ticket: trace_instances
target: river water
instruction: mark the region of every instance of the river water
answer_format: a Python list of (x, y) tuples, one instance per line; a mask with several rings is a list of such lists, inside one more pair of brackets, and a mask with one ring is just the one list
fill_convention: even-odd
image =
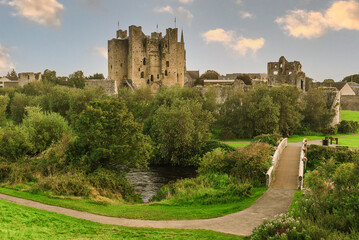
[(137, 193), (141, 194), (142, 198), (144, 202), (148, 202), (151, 197), (155, 195), (160, 188), (170, 182), (179, 179), (196, 177), (196, 169), (192, 168), (172, 167), (159, 167), (150, 167), (150, 169), (142, 170), (138, 170), (138, 169), (130, 171), (126, 176), (134, 187)]

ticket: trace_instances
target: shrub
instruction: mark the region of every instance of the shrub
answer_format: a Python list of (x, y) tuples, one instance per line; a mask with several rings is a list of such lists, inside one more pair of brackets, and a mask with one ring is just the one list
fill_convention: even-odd
[(29, 153), (30, 153), (33, 147), (32, 143), (29, 139), (28, 134), (21, 128), (13, 125), (9, 125), (0, 129), (0, 156), (9, 161), (13, 162), (21, 159)]
[(273, 146), (277, 146), (279, 141), (281, 137), (278, 133), (273, 133), (275, 134), (265, 134), (259, 135), (254, 138), (253, 138), (252, 142), (259, 142), (266, 143)]
[(343, 133), (354, 133), (358, 132), (359, 128), (359, 122), (357, 121), (350, 121), (342, 120), (338, 125), (338, 132)]
[(199, 166), (198, 170), (197, 170), (199, 174), (213, 174), (217, 173), (217, 174), (230, 172), (229, 171), (229, 169), (228, 162), (224, 161), (226, 152), (220, 148), (217, 148), (212, 151), (205, 154), (202, 159)]
[(333, 135), (337, 134), (338, 130), (338, 127), (334, 126), (330, 126), (326, 128), (321, 132), (325, 135)]
[(225, 160), (231, 168), (230, 172), (231, 176), (232, 176), (243, 181), (250, 181), (256, 186), (264, 186), (266, 179), (265, 175), (267, 171), (271, 165), (271, 160), (270, 156), (272, 153), (272, 148), (268, 143), (263, 143), (255, 142), (248, 146), (237, 150), (226, 155)]
[(222, 140), (227, 140), (236, 139), (236, 137), (234, 133), (233, 133), (231, 128), (227, 127), (223, 128), (219, 134), (219, 138)]
[(218, 141), (214, 140), (209, 140), (204, 143), (201, 148), (201, 156), (205, 155), (205, 154), (214, 150), (218, 148), (219, 148), (225, 151), (229, 152), (234, 151), (235, 148), (232, 147), (226, 144), (224, 144)]

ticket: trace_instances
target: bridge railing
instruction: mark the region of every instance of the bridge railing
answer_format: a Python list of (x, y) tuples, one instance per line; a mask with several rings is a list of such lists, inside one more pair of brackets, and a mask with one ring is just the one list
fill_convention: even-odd
[(282, 140), (277, 147), (277, 148), (274, 154), (273, 155), (272, 161), (272, 165), (269, 169), (266, 174), (266, 186), (269, 187), (272, 181), (274, 174), (275, 171), (277, 167), (278, 162), (283, 151), (287, 146), (287, 138), (286, 138)]
[(299, 168), (299, 172), (298, 177), (299, 175), (298, 184), (298, 189), (300, 189), (300, 191), (303, 187), (304, 175), (304, 169), (306, 165), (306, 160), (307, 160), (306, 156), (307, 146), (307, 139), (304, 139), (302, 142), (301, 150), (300, 155)]

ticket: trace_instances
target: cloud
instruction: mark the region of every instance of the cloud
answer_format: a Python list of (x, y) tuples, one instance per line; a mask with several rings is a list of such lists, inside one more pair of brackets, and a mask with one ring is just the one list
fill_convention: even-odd
[(179, 0), (179, 2), (187, 4), (190, 3), (191, 3), (195, 0)]
[(174, 11), (172, 7), (170, 6), (166, 6), (162, 7), (158, 7), (154, 9), (155, 12), (160, 13), (167, 13), (174, 14)]
[(174, 16), (178, 17), (185, 23), (189, 25), (190, 25), (194, 17), (192, 13), (187, 9), (181, 6), (176, 9), (173, 9), (171, 6), (167, 5), (168, 6), (154, 8), (154, 12), (161, 13), (168, 13)]
[(216, 30), (211, 30), (203, 34), (202, 35), (207, 44), (213, 42), (217, 42), (221, 43), (224, 47), (234, 50), (240, 54), (240, 55), (244, 56), (250, 51), (254, 54), (265, 45), (265, 39), (261, 38), (256, 39), (246, 38), (242, 36), (238, 37), (235, 36), (235, 32), (233, 31), (227, 31), (223, 29), (214, 29)]
[(283, 17), (278, 18), (274, 21), (277, 23), (291, 36), (298, 38), (306, 38), (308, 39), (317, 38), (323, 35), (330, 30), (338, 31), (342, 29), (355, 30), (359, 30), (359, 3), (355, 0), (351, 0), (347, 1), (337, 1), (332, 4), (328, 9), (323, 12), (308, 11), (302, 10), (294, 10), (290, 11)]
[(12, 69), (15, 68), (14, 65), (11, 60), (8, 51), (4, 46), (0, 44), (0, 75), (4, 75)]
[(243, 0), (236, 0), (236, 4), (241, 5), (243, 2)]
[(59, 3), (55, 0), (13, 0), (6, 3), (15, 8), (16, 12), (12, 15), (23, 17), (30, 21), (38, 23), (43, 25), (59, 27), (61, 24), (63, 12), (64, 8), (62, 4)]
[(107, 48), (101, 47), (94, 47), (93, 50), (94, 54), (99, 55), (107, 59), (108, 59), (108, 52)]
[(254, 18), (254, 15), (248, 12), (241, 11), (240, 14), (241, 18), (244, 19), (250, 19)]

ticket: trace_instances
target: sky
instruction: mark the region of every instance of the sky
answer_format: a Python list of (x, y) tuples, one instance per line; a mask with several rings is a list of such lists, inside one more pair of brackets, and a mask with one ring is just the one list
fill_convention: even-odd
[(0, 0), (0, 76), (4, 75), (13, 68), (18, 72), (42, 72), (46, 69), (55, 70), (58, 76), (66, 76), (80, 69), (87, 75), (102, 73), (107, 77), (107, 41), (115, 37), (117, 28), (126, 29), (131, 25), (141, 26), (146, 35), (156, 31), (156, 25), (162, 33), (167, 28), (176, 26), (184, 32), (185, 44), (187, 55), (187, 70), (198, 70), (202, 73), (208, 70), (217, 70), (220, 74), (235, 73), (267, 73), (267, 62), (275, 62), (283, 55), (290, 61), (300, 61), (307, 76), (319, 81), (329, 78), (339, 81), (346, 76), (359, 73), (359, 0), (179, 0)]

